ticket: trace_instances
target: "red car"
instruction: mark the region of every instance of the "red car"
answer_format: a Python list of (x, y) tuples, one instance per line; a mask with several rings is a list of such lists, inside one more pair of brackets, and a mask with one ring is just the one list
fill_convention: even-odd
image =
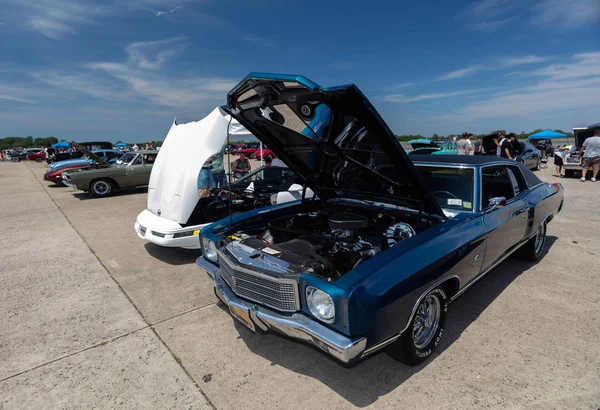
[(88, 163), (79, 163), (59, 168), (50, 172), (46, 172), (43, 177), (44, 180), (53, 182), (54, 184), (62, 186), (63, 185), (62, 175), (63, 171), (71, 170), (79, 168), (90, 168), (92, 164)]
[(272, 150), (265, 148), (263, 148), (262, 153), (262, 159), (261, 156), (261, 152), (259, 148), (254, 154), (256, 159), (259, 160), (266, 158), (268, 156), (274, 158), (276, 157)]
[(45, 151), (40, 151), (35, 153), (31, 153), (27, 155), (27, 159), (30, 160), (38, 162), (38, 163), (41, 162), (46, 159), (46, 155)]

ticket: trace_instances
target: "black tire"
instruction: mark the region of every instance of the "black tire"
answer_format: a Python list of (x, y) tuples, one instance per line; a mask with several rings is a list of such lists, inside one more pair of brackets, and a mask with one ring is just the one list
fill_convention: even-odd
[(42, 158), (38, 158), (40, 157), (36, 158), (35, 157), (35, 162), (40, 163), (42, 162)]
[(569, 177), (570, 178), (575, 177), (575, 171), (571, 170), (565, 170), (565, 177)]
[(538, 260), (543, 253), (546, 241), (547, 225), (544, 221), (539, 227), (537, 232), (535, 236), (528, 240), (526, 244), (524, 245), (518, 250), (517, 255), (521, 259), (533, 262)]
[(256, 155), (257, 154), (253, 153), (249, 155), (249, 158), (252, 159), (256, 159)]
[(94, 197), (98, 198), (110, 196), (114, 190), (114, 184), (111, 180), (107, 179), (96, 179), (90, 183), (89, 191)]
[[(388, 355), (397, 360), (408, 365), (418, 365), (427, 359), (435, 350), (443, 336), (449, 300), (444, 286), (439, 286), (427, 293), (420, 302), (408, 327), (400, 337), (387, 348)], [(424, 336), (423, 334), (428, 326), (423, 326), (427, 321), (423, 322), (424, 314), (428, 307), (435, 310), (440, 315), (436, 317), (437, 325), (430, 322), (428, 333)]]
[(14, 162), (20, 162), (20, 158), (13, 157), (12, 159), (11, 157), (11, 161)]

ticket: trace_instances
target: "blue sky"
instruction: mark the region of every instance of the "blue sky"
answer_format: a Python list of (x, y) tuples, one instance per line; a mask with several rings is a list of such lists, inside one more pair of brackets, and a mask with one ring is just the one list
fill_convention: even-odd
[(519, 132), (543, 127), (567, 129), (600, 121), (600, 0), (566, 0), (390, 1), (386, 2), (322, 1), (144, 0), (115, 1), (111, 0), (0, 0), (0, 137), (12, 135), (54, 136), (79, 140), (102, 138), (110, 140), (163, 139), (174, 117), (183, 122), (200, 119), (218, 105), (224, 104), (226, 92), (250, 71), (261, 71), (302, 74), (323, 85), (355, 83), (362, 89), (396, 133), (449, 134), (466, 130), (478, 133), (501, 128)]

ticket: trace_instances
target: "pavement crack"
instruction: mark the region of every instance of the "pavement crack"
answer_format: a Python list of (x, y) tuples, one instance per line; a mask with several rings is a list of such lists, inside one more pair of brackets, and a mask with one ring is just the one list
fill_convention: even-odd
[(210, 303), (200, 306), (195, 307), (186, 311), (182, 312), (167, 318), (163, 319), (160, 320), (151, 324), (151, 326), (155, 326), (169, 321), (176, 318), (186, 315), (190, 313), (210, 307), (217, 304), (216, 300), (215, 302)]
[(93, 349), (104, 346), (111, 343), (143, 330), (150, 328), (150, 326), (148, 325), (115, 337), (109, 340), (106, 340), (87, 347), (83, 349), (64, 355), (46, 362), (25, 370), (19, 372), (1, 379), (0, 378), (0, 383), (5, 381), (21, 375), (48, 365)]
[[(190, 372), (186, 368), (178, 357), (161, 337), (153, 326), (148, 321), (141, 311), (131, 298), (111, 273), (107, 266), (103, 263), (81, 234), (75, 227), (71, 221), (54, 200), (46, 188), (37, 177), (31, 168), (26, 164), (27, 167), (54, 205), (64, 217), (72, 228), (82, 240), (87, 248), (94, 256), (109, 276), (140, 316), (143, 321), (147, 325), (143, 328), (149, 328), (167, 350), (177, 364), (187, 376), (203, 397), (211, 408), (216, 410), (216, 407), (192, 376)], [(17, 374), (9, 377), (10, 378), (17, 376)], [(189, 313), (188, 311), (181, 314)], [(53, 362), (49, 362), (45, 364), (52, 363)]]

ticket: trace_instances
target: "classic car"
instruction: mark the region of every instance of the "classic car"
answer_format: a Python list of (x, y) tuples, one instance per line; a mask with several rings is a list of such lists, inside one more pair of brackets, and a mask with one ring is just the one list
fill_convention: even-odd
[[(443, 338), (449, 304), (514, 252), (531, 261), (544, 254), (547, 224), (561, 211), (564, 190), (560, 184), (546, 184), (520, 163), (482, 156), (426, 155), (408, 157), (394, 135), (364, 95), (353, 85), (323, 88), (302, 76), (252, 73), (228, 93), (225, 110), (268, 146), (315, 191), (315, 197), (303, 196), (301, 201), (246, 212), (211, 224), (201, 231), (202, 256), (196, 263), (214, 279), (215, 294), (238, 322), (256, 332), (272, 331), (311, 345), (343, 363), (353, 363), (384, 348), (392, 357), (414, 366), (430, 356)], [(302, 133), (304, 101), (328, 105), (332, 117), (321, 133)]]
[(31, 154), (35, 154), (41, 151), (45, 151), (41, 148), (31, 148), (33, 149), (28, 149), (26, 150), (13, 152), (9, 154), (9, 157), (11, 161), (15, 162), (19, 162), (22, 160), (26, 160), (28, 155)]
[(413, 150), (406, 152), (410, 155), (431, 154), (438, 155), (442, 155), (457, 154), (456, 147), (456, 143), (453, 141), (449, 141), (422, 139), (414, 139), (407, 142), (412, 146)]
[(111, 164), (116, 163), (117, 159), (124, 155), (121, 151), (114, 149), (103, 149), (90, 151), (94, 156), (93, 158), (86, 155), (83, 158), (62, 161), (49, 164), (43, 178), (45, 180), (53, 182), (57, 185), (63, 185), (62, 172), (75, 169), (88, 169), (95, 168), (99, 166), (105, 166), (106, 163)]
[[(600, 123), (594, 124), (587, 127), (575, 128), (573, 130), (575, 140), (574, 144), (576, 148), (563, 158), (563, 167), (565, 170), (565, 177), (573, 177), (577, 175), (581, 175), (582, 172), (580, 164), (579, 151), (584, 141), (588, 138), (593, 136), (595, 131), (600, 128)], [(589, 167), (585, 174), (592, 172), (592, 167)]]
[(552, 139), (548, 139), (532, 138), (531, 139), (527, 139), (526, 143), (529, 143), (539, 150), (542, 153), (548, 156), (552, 156), (554, 152), (554, 147), (552, 141)]
[[(227, 136), (254, 138), (248, 131), (218, 107), (205, 118), (199, 121), (182, 124), (173, 123), (153, 167), (149, 183), (147, 206), (137, 217), (134, 228), (139, 237), (160, 246), (200, 249), (198, 237), (201, 228), (232, 213), (263, 207), (267, 205), (300, 199), (303, 188), (298, 182), (294, 172), (284, 167), (262, 167), (225, 187), (215, 187), (207, 197), (200, 198), (197, 186), (198, 175), (203, 164), (215, 153), (220, 151), (224, 145)], [(223, 161), (228, 162), (226, 153)]]
[(40, 151), (32, 153), (29, 153), (26, 158), (28, 159), (26, 160), (34, 161), (39, 163), (46, 159), (46, 152), (43, 150)]
[(258, 143), (251, 143), (245, 144), (241, 147), (232, 152), (236, 155), (243, 153), (248, 157), (253, 159), (256, 158), (256, 152), (260, 150), (260, 143), (256, 142)]
[[(68, 160), (77, 159), (82, 157), (86, 154), (78, 149), (65, 152), (56, 152), (54, 156), (51, 161), (52, 163), (57, 162)], [(111, 142), (105, 141), (91, 141), (87, 142), (80, 142), (76, 144), (83, 147), (88, 151), (98, 150), (103, 149), (112, 149), (113, 147)]]
[[(104, 163), (104, 164), (92, 169), (74, 169), (62, 172), (63, 183), (68, 186), (71, 186), (84, 191), (89, 191), (94, 197), (106, 197), (121, 189), (133, 188), (148, 185), (152, 166), (159, 151), (151, 150), (142, 150), (144, 151), (130, 152), (126, 153), (119, 159), (126, 158), (126, 162), (120, 165)], [(87, 156), (94, 157), (91, 152), (80, 148)]]

